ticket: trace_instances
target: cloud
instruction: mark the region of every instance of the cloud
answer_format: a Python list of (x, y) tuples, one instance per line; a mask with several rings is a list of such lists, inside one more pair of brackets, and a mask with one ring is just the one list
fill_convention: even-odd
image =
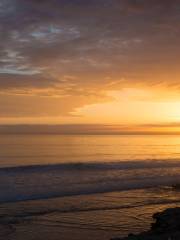
[[(179, 62), (179, 56), (180, 52), (179, 43), (180, 32), (179, 27), (180, 17), (179, 12), (180, 2), (176, 0), (172, 1), (164, 0), (154, 0), (150, 1), (142, 0), (50, 0), (0, 0), (0, 92), (15, 95), (28, 95), (45, 96), (52, 96), (69, 97), (65, 101), (71, 103), (71, 107), (67, 108), (70, 112), (74, 106), (72, 102), (76, 96), (84, 98), (78, 101), (79, 107), (89, 102), (88, 98), (93, 96), (93, 101), (104, 101), (107, 90), (139, 85), (155, 86), (160, 84), (179, 89)], [(112, 86), (111, 82), (119, 83)], [(65, 76), (74, 76), (69, 79)]]
[(34, 74), (30, 75), (22, 74), (15, 74), (1, 73), (0, 76), (0, 91), (4, 90), (19, 89), (43, 88), (54, 87), (57, 82), (57, 81), (50, 79), (47, 77), (45, 77), (40, 74)]

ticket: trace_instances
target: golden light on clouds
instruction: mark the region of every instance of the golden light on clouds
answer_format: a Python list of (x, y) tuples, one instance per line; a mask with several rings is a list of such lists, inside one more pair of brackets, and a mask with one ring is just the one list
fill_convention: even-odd
[(76, 109), (73, 115), (82, 116), (83, 121), (86, 121), (90, 123), (108, 123), (121, 124), (119, 123), (128, 124), (126, 123), (133, 124), (156, 123), (177, 122), (180, 116), (180, 100), (175, 99), (163, 99), (164, 91), (161, 98), (159, 90), (155, 93), (152, 89), (134, 89), (124, 89), (121, 91), (110, 91), (109, 94), (113, 98), (112, 101), (84, 106), (84, 107)]
[(0, 1), (1, 7), (0, 15), (3, 34), (0, 39), (0, 124), (7, 124), (120, 124), (139, 125), (148, 124), (170, 124), (174, 130), (174, 124), (180, 123), (180, 72), (179, 68), (180, 62), (180, 53), (179, 42), (180, 32), (179, 27), (180, 17), (178, 7), (180, 5), (179, 1), (136, 1), (136, 5), (131, 1), (124, 0), (120, 1), (103, 0), (99, 1), (70, 1), (45, 1), (41, 2), (33, 1), (10, 0)]

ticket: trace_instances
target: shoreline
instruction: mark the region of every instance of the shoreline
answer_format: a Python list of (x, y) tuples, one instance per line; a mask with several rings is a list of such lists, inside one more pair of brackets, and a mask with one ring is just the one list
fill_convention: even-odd
[[(108, 238), (111, 240), (180, 240), (180, 207), (175, 207), (173, 208), (167, 208), (166, 210), (153, 214), (152, 219), (153, 217), (154, 221), (151, 225), (151, 229), (138, 234), (130, 234), (126, 237), (122, 237)], [(9, 240), (11, 239), (16, 240), (24, 239), (24, 237), (28, 237), (29, 240), (34, 239), (33, 236), (36, 236), (37, 240), (43, 239), (39, 235), (40, 232), (44, 238), (46, 235), (46, 239), (53, 239), (55, 240), (60, 238), (58, 237), (66, 237), (63, 239), (68, 239), (67, 234), (71, 240), (71, 234), (77, 234), (73, 229), (63, 228), (61, 227), (57, 228), (52, 226), (52, 230), (56, 230), (56, 232), (51, 233), (50, 229), (46, 229), (44, 224), (38, 227), (33, 223), (28, 218), (23, 220), (17, 219), (12, 219), (8, 218), (6, 223), (1, 223), (0, 228), (0, 240), (5, 238)], [(103, 231), (98, 233), (99, 235), (99, 239), (108, 239), (105, 233)], [(97, 233), (95, 230), (94, 234), (91, 234), (91, 238), (89, 235), (86, 239), (90, 240), (96, 239)], [(86, 235), (87, 229), (84, 229), (82, 233), (82, 240)], [(30, 235), (26, 233), (27, 228), (28, 226)], [(78, 237), (73, 239), (80, 239)]]
[(150, 230), (141, 233), (136, 235), (137, 234), (129, 234), (127, 237), (123, 238), (112, 238), (111, 240), (159, 240), (179, 240), (180, 238), (180, 207), (175, 207), (177, 208), (169, 208), (161, 212), (156, 213), (152, 216), (155, 221), (155, 222), (151, 224), (151, 226)]
[[(1, 209), (0, 234), (0, 239), (15, 240), (27, 239), (28, 240), (39, 240), (43, 239), (52, 240), (57, 240), (60, 238), (64, 240), (79, 240), (83, 239), (92, 240), (119, 240), (124, 238), (126, 240), (137, 239), (135, 235), (128, 235), (132, 238), (126, 238), (129, 233), (139, 234), (146, 240), (140, 232), (148, 231), (152, 223), (152, 215), (158, 212), (166, 211), (166, 209), (180, 207), (179, 198), (180, 193), (172, 191), (172, 189), (154, 189), (137, 190), (120, 192), (113, 192), (109, 193), (69, 197), (26, 201), (4, 204), (0, 205)], [(177, 198), (175, 203), (173, 198)], [(166, 200), (165, 203), (162, 199)]]

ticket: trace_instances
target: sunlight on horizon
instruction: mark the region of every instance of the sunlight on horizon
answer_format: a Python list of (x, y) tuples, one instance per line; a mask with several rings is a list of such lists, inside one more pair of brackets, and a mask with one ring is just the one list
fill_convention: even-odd
[(173, 99), (169, 98), (164, 99), (163, 96), (164, 92), (158, 91), (153, 91), (153, 89), (126, 88), (120, 91), (109, 91), (108, 94), (112, 99), (112, 100), (102, 103), (87, 105), (81, 108), (77, 108), (73, 113), (74, 116), (81, 116), (82, 121), (92, 123), (125, 124), (154, 124), (177, 123), (180, 119), (180, 115), (179, 111), (180, 107), (180, 102), (177, 98)]

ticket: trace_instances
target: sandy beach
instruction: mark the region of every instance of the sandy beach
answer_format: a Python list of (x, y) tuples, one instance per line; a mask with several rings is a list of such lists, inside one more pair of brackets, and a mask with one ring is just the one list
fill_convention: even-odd
[[(149, 229), (153, 220), (152, 215), (157, 212), (162, 211), (170, 207), (175, 207), (180, 206), (180, 204), (175, 202), (178, 198), (179, 193), (177, 193), (173, 203), (172, 199), (174, 193), (170, 191), (166, 192), (161, 190), (161, 196), (169, 196), (166, 202), (162, 203), (156, 199), (156, 203), (146, 204), (145, 194), (148, 199), (151, 193), (152, 197), (152, 200), (157, 192), (154, 188), (149, 190), (140, 190), (110, 193), (61, 198), (49, 199), (3, 204), (0, 205), (1, 219), (1, 228), (0, 239), (15, 240), (25, 239), (30, 240), (39, 240), (43, 239), (52, 240), (56, 240), (60, 239), (67, 240), (77, 240), (81, 239), (94, 240), (109, 240), (118, 237), (124, 237), (131, 233), (137, 234)], [(140, 198), (134, 199), (137, 194), (144, 197), (142, 198), (140, 203)], [(132, 202), (127, 206), (126, 201)], [(122, 200), (125, 203), (123, 208)]]

